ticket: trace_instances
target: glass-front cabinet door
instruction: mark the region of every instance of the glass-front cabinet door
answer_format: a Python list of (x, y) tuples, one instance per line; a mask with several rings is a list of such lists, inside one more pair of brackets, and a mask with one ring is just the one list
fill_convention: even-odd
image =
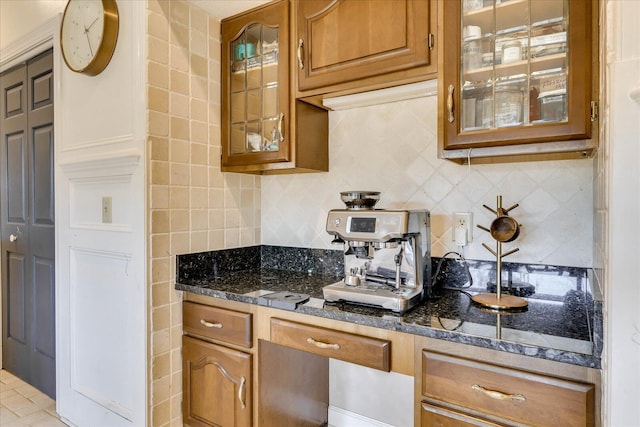
[(287, 129), (284, 123), (289, 120), (287, 112), (289, 94), (287, 46), (287, 2), (274, 5), (275, 7), (264, 8), (249, 16), (243, 16), (222, 22), (222, 78), (223, 86), (222, 105), (223, 166), (275, 162), (288, 160), (289, 153)]
[(591, 130), (591, 75), (592, 63), (591, 2), (582, 0), (461, 0), (443, 2), (445, 22), (452, 24), (445, 28), (444, 43), (453, 49), (444, 49), (445, 56), (440, 93), (440, 118), (443, 130), (444, 149), (502, 146), (538, 142), (589, 138)]
[(231, 155), (262, 151), (278, 151), (282, 134), (282, 115), (278, 99), (278, 43), (279, 33), (277, 28), (271, 28), (259, 23), (255, 23), (248, 26), (231, 44), (232, 59), (230, 72), (231, 88), (231, 97), (230, 101), (231, 117), (230, 153)]

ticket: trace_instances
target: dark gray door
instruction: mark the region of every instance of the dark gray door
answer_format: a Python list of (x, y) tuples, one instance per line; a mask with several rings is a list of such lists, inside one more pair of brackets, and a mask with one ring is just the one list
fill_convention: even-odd
[(2, 355), (3, 367), (55, 399), (55, 359), (54, 204), (53, 159), (54, 155), (53, 122), (53, 85), (52, 52), (48, 51), (25, 64), (3, 73), (0, 77), (1, 100), (0, 113), (0, 235), (2, 298)]

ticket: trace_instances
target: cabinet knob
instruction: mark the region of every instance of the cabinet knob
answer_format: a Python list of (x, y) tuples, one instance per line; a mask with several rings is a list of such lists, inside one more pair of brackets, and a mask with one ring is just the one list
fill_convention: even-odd
[(17, 235), (11, 234), (9, 237), (10, 242), (14, 242), (17, 241), (18, 237)]

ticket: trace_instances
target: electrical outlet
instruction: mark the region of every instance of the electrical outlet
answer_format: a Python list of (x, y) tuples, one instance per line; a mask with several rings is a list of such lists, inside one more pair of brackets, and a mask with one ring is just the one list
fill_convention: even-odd
[(458, 246), (465, 246), (473, 241), (473, 217), (471, 212), (457, 212), (453, 214), (452, 231), (452, 239), (456, 244)]

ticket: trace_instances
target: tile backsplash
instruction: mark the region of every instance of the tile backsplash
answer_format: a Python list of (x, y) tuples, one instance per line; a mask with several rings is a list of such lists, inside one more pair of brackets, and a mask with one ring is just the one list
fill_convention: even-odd
[(330, 137), (330, 169), (329, 173), (268, 176), (261, 177), (261, 244), (321, 248), (332, 248), (330, 236), (324, 231), (327, 210), (344, 207), (338, 192), (348, 190), (373, 190), (382, 192), (378, 207), (393, 209), (428, 209), (431, 213), (432, 255), (440, 257), (450, 251), (460, 251), (452, 240), (452, 212), (473, 212), (474, 231), (472, 243), (464, 248), (464, 254), (468, 259), (489, 260), (494, 258), (481, 244), (495, 245), (489, 234), (477, 228), (476, 224), (489, 226), (494, 215), (481, 206), (495, 207), (497, 195), (502, 195), (505, 207), (520, 203), (510, 214), (522, 224), (520, 236), (515, 242), (505, 244), (505, 250), (519, 247), (520, 251), (510, 256), (507, 261), (585, 267), (592, 267), (593, 248), (593, 159), (517, 163), (461, 165), (437, 158), (437, 105), (435, 95), (403, 101), (331, 112), (329, 117)]

